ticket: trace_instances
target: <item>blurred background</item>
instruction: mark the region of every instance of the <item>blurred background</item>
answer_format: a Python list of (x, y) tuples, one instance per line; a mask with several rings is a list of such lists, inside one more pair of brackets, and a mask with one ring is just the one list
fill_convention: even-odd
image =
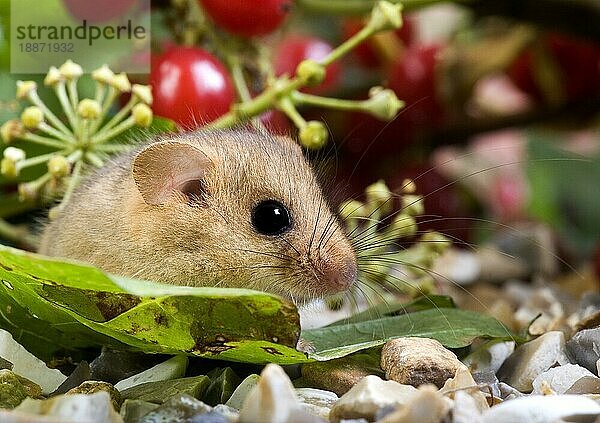
[[(321, 151), (309, 153), (326, 169), (327, 188), (338, 202), (351, 197), (361, 198), (365, 187), (383, 178), (392, 190), (399, 188), (407, 177), (413, 179), (425, 200), (425, 214), (419, 218), (421, 230), (434, 229), (454, 240), (458, 249), (471, 250), (473, 246), (491, 242), (507, 254), (525, 257), (526, 274), (594, 266), (600, 274), (600, 58), (600, 2), (592, 0), (458, 1), (408, 0), (404, 2), (403, 25), (400, 29), (374, 35), (327, 69), (325, 81), (308, 93), (343, 99), (365, 99), (374, 84), (391, 88), (406, 105), (392, 122), (383, 122), (363, 113), (304, 107), (299, 110), (305, 118), (325, 121), (330, 141)], [(99, 9), (94, 1), (60, 0), (48, 4), (39, 0), (39, 11), (46, 20), (72, 18), (102, 25), (121, 22), (124, 12), (152, 23), (150, 37), (127, 53), (150, 71), (129, 74), (130, 81), (154, 86), (153, 114), (172, 120), (181, 127), (192, 127), (194, 122), (209, 122), (224, 114), (237, 99), (231, 86), (223, 86), (208, 94), (202, 83), (212, 77), (198, 66), (197, 75), (172, 79), (168, 90), (161, 68), (193, 69), (195, 61), (218, 60), (223, 78), (230, 79), (232, 58), (240, 62), (251, 97), (263, 91), (270, 76), (293, 73), (298, 63), (307, 58), (318, 60), (361, 29), (374, 2), (370, 0), (315, 0), (239, 2), (238, 11), (250, 19), (235, 21), (236, 15), (221, 2), (194, 0), (152, 1), (149, 9), (140, 6), (136, 0), (105, 1)], [(15, 181), (0, 177), (0, 217), (4, 242), (31, 249), (30, 237), (15, 237), (14, 227), (33, 231), (47, 204), (42, 201), (19, 201)], [(22, 74), (10, 72), (10, 0), (0, 0), (0, 124), (19, 117), (26, 104), (15, 99), (16, 80), (32, 79), (42, 88), (45, 74)], [(296, 135), (297, 129), (281, 111), (263, 113), (261, 120), (273, 132)], [(86, 54), (99, 55), (117, 71), (123, 51), (89, 49)], [(56, 98), (40, 88), (40, 96), (52, 111), (61, 112)], [(94, 80), (82, 78), (79, 83), (80, 96), (93, 94)], [(33, 166), (19, 176), (21, 181), (30, 180), (45, 170)], [(31, 155), (42, 154), (45, 149), (17, 143)], [(125, 93), (119, 104), (128, 102)]]

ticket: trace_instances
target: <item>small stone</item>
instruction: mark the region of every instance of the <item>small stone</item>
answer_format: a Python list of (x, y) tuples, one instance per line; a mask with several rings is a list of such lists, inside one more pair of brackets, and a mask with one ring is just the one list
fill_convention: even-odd
[(121, 417), (113, 408), (109, 394), (103, 391), (88, 395), (79, 394), (71, 395), (60, 395), (44, 400), (37, 400), (29, 398), (26, 399), (14, 410), (33, 414), (58, 417), (61, 421), (95, 423), (122, 423), (123, 421)]
[(534, 394), (540, 394), (544, 393), (543, 389), (550, 389), (557, 394), (562, 394), (564, 393), (579, 380), (584, 377), (595, 377), (595, 375), (585, 368), (578, 365), (570, 364), (566, 364), (558, 367), (551, 368), (537, 376), (532, 382)]
[(446, 398), (432, 385), (422, 385), (414, 396), (405, 405), (399, 408), (394, 412), (381, 419), (378, 423), (436, 423), (440, 422), (452, 407), (452, 401)]
[(0, 370), (0, 408), (4, 408), (11, 409), (16, 407), (28, 396), (27, 391), (17, 376), (12, 371), (4, 369), (5, 370)]
[(539, 337), (534, 340), (520, 346), (503, 364), (497, 373), (499, 380), (503, 381), (522, 392), (530, 392), (533, 388), (532, 381), (540, 374), (557, 364), (562, 365), (569, 362), (566, 353), (564, 335), (562, 332), (554, 331), (550, 331)]
[(213, 411), (217, 412), (227, 417), (230, 422), (237, 422), (239, 419), (239, 411), (235, 409), (224, 404), (217, 404), (213, 409)]
[(44, 362), (40, 360), (15, 341), (10, 333), (4, 330), (0, 329), (0, 357), (13, 363), (13, 372), (30, 380), (38, 384), (42, 389), (43, 394), (49, 394), (55, 390), (67, 377), (58, 370), (54, 369), (49, 369)]
[(296, 391), (300, 403), (305, 411), (309, 413), (320, 417), (328, 421), (330, 410), (339, 398), (335, 393), (318, 389), (310, 388), (297, 388)]
[(352, 419), (363, 418), (372, 421), (379, 410), (387, 406), (402, 406), (411, 400), (417, 394), (417, 389), (410, 385), (403, 385), (393, 381), (385, 381), (375, 375), (365, 377), (344, 395), (340, 399), (333, 407), (330, 412), (330, 422), (336, 423), (343, 419)]
[(189, 422), (189, 419), (197, 415), (210, 412), (212, 408), (201, 401), (186, 394), (173, 397), (160, 406), (144, 416), (138, 423), (156, 423), (179, 422)]
[(164, 381), (152, 382), (143, 383), (121, 391), (121, 395), (123, 399), (135, 399), (162, 404), (170, 398), (177, 395), (187, 394), (192, 397), (197, 398), (201, 397), (206, 390), (210, 382), (207, 376), (201, 375), (201, 376), (182, 378)]
[(466, 392), (458, 390), (454, 395), (454, 399), (452, 411), (452, 423), (478, 423), (481, 413), (478, 401)]
[(0, 370), (2, 369), (6, 369), (11, 370), (13, 369), (13, 365), (10, 361), (6, 360), (5, 359), (0, 357)]
[(107, 348), (103, 348), (100, 356), (93, 360), (90, 364), (91, 378), (95, 380), (102, 380), (113, 384), (114, 385), (121, 380), (125, 379), (144, 371), (156, 364), (165, 360), (164, 356), (154, 356), (141, 353), (136, 353), (128, 351), (114, 350)]
[(203, 414), (198, 414), (189, 419), (188, 419), (186, 423), (229, 423), (229, 419), (225, 416), (215, 411), (211, 411)]
[(282, 423), (286, 422), (296, 413), (300, 412), (300, 404), (297, 397), (290, 379), (281, 367), (275, 364), (268, 364), (261, 373), (260, 379), (258, 383), (247, 396), (240, 411), (239, 419), (240, 423), (252, 423), (256, 422), (273, 423)]
[(248, 395), (254, 388), (258, 383), (260, 379), (260, 376), (255, 374), (251, 374), (242, 381), (234, 391), (229, 399), (226, 403), (226, 405), (237, 410), (241, 409), (245, 400)]
[(208, 375), (211, 380), (210, 384), (203, 398), (206, 403), (212, 406), (219, 404), (223, 404), (227, 402), (238, 385), (240, 384), (241, 380), (230, 367), (222, 369), (215, 369), (219, 371), (213, 374), (212, 370)]
[(575, 382), (571, 387), (564, 392), (566, 394), (600, 394), (600, 378), (596, 377), (585, 376)]
[(91, 394), (102, 391), (107, 392), (110, 396), (113, 406), (117, 411), (119, 410), (123, 401), (119, 392), (115, 387), (110, 384), (106, 382), (98, 381), (86, 381), (74, 388), (65, 393), (69, 395), (78, 394)]
[(365, 377), (371, 375), (376, 375), (384, 378), (384, 373), (380, 367), (380, 359), (379, 355), (364, 353), (357, 353), (338, 359), (321, 362), (316, 362), (305, 364), (301, 367), (302, 376), (304, 383), (309, 386), (333, 392), (339, 396), (343, 395), (347, 392), (357, 383)]
[(598, 375), (597, 370), (596, 363), (600, 358), (600, 327), (582, 330), (576, 333), (570, 340), (566, 342), (566, 347), (570, 355), (574, 360), (574, 362), (584, 367), (591, 372)]
[(143, 383), (163, 381), (180, 378), (184, 375), (187, 367), (188, 361), (187, 357), (183, 355), (177, 355), (142, 372), (120, 381), (114, 385), (117, 390), (122, 391)]
[(463, 362), (473, 372), (485, 372), (489, 371), (496, 373), (507, 358), (514, 352), (515, 346), (515, 341), (508, 341), (506, 342), (500, 342), (491, 344), (488, 348), (480, 348), (466, 358)]
[(454, 377), (456, 370), (464, 365), (457, 358), (455, 354), (443, 347), (437, 340), (425, 338), (409, 337), (395, 339), (387, 342), (384, 346), (381, 353), (381, 368), (385, 371), (387, 379), (403, 384), (418, 386), (430, 383), (434, 384), (439, 388), (450, 378)]
[(550, 395), (546, 396), (534, 395), (530, 395), (503, 402), (489, 409), (481, 415), (480, 423), (521, 423), (525, 422), (536, 423), (549, 423), (554, 422), (564, 417), (576, 414), (580, 418), (587, 416), (597, 416), (600, 412), (600, 405), (593, 400), (579, 395)]
[(125, 423), (138, 423), (142, 418), (152, 411), (159, 407), (159, 405), (145, 401), (129, 399), (124, 401), (122, 405), (121, 404), (120, 414), (123, 419)]
[(62, 384), (53, 392), (53, 395), (63, 394), (72, 389), (80, 385), (84, 382), (91, 379), (90, 372), (89, 364), (85, 361), (81, 361)]
[(478, 386), (468, 369), (464, 366), (461, 366), (457, 371), (453, 378), (447, 380), (442, 389), (440, 389), (440, 393), (445, 394), (451, 399), (454, 399), (455, 393), (460, 390), (460, 391), (468, 393), (474, 400), (477, 407), (480, 412), (484, 411), (488, 409), (488, 403), (485, 395), (480, 391)]

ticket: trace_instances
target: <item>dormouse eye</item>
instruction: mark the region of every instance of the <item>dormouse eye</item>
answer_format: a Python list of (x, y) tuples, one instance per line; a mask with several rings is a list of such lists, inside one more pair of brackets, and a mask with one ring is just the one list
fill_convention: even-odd
[(287, 231), (291, 226), (291, 219), (290, 214), (286, 206), (275, 200), (265, 200), (255, 206), (252, 212), (252, 225), (259, 233), (270, 236), (279, 235)]

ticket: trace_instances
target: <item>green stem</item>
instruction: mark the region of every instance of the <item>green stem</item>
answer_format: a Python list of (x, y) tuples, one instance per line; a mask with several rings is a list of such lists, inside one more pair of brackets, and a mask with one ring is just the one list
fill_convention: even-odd
[(101, 130), (99, 134), (105, 132), (109, 130), (114, 126), (122, 121), (130, 110), (134, 107), (133, 106), (139, 102), (139, 100), (136, 96), (132, 94), (127, 104), (122, 108), (104, 125), (103, 125)]
[(56, 128), (67, 136), (73, 137), (73, 132), (68, 129), (46, 106), (41, 100), (37, 94), (33, 89), (29, 94), (29, 99), (31, 103), (40, 108), (46, 117)]
[(99, 144), (101, 145), (94, 146), (94, 149), (101, 152), (106, 153), (116, 153), (123, 152), (131, 150), (135, 146), (123, 144)]
[(104, 163), (102, 159), (96, 154), (93, 152), (89, 152), (89, 151), (85, 153), (85, 159), (94, 166), (98, 168), (102, 167)]
[(296, 104), (298, 104), (328, 108), (337, 110), (356, 111), (364, 111), (364, 100), (349, 100), (325, 97), (307, 94), (299, 92), (293, 92), (290, 96), (292, 101)]
[(83, 157), (83, 153), (82, 150), (78, 149), (69, 154), (69, 156), (67, 156), (67, 160), (70, 164), (71, 163), (79, 162), (82, 157)]
[[(232, 54), (228, 54), (227, 59), (234, 84), (239, 97), (242, 103), (246, 103), (252, 100), (252, 98), (249, 90), (243, 73), (243, 69), (240, 62), (236, 56)], [(255, 128), (264, 130), (266, 129), (258, 117), (253, 117), (251, 120), (253, 125)]]
[(77, 134), (78, 130), (77, 120), (75, 114), (74, 110), (71, 103), (68, 98), (64, 81), (59, 81), (55, 86), (55, 92), (58, 99), (68, 119), (74, 133)]
[(370, 37), (379, 31), (369, 26), (364, 26), (360, 31), (350, 38), (341, 44), (328, 54), (326, 57), (319, 61), (320, 65), (326, 66), (339, 59), (365, 40)]
[(44, 122), (41, 122), (37, 129), (60, 140), (62, 140), (66, 141), (70, 143), (75, 143), (75, 139), (71, 136), (67, 136), (62, 133), (52, 126)]
[(41, 136), (28, 132), (21, 137), (21, 138), (28, 141), (42, 145), (56, 148), (61, 149), (65, 148), (65, 142), (51, 138)]
[(116, 135), (134, 126), (135, 122), (134, 118), (131, 116), (125, 120), (120, 123), (116, 126), (106, 131), (102, 130), (91, 137), (91, 143), (96, 144), (100, 144), (105, 142), (109, 140)]
[(95, 100), (100, 104), (102, 104), (104, 97), (106, 93), (106, 85), (98, 81), (96, 81)]
[(286, 114), (293, 122), (298, 129), (304, 128), (307, 124), (306, 120), (302, 117), (295, 107), (293, 103), (289, 97), (284, 97), (277, 103), (277, 108)]
[(94, 134), (102, 123), (105, 117), (117, 96), (118, 96), (118, 92), (113, 86), (109, 86), (108, 91), (104, 97), (104, 101), (100, 115), (98, 117), (91, 126), (89, 130), (90, 134)]
[(65, 153), (65, 151), (56, 151), (58, 152), (53, 152), (29, 158), (20, 162), (18, 162), (18, 166), (19, 170), (24, 168), (38, 165), (47, 161), (51, 158), (56, 155), (61, 155)]
[(79, 102), (77, 88), (77, 79), (73, 79), (68, 82), (68, 91), (70, 100), (73, 110), (75, 110), (76, 112)]
[(62, 200), (58, 207), (58, 211), (62, 211), (68, 202), (78, 183), (80, 178), (82, 169), (83, 163), (82, 161), (77, 161), (74, 166), (74, 167)]
[[(322, 14), (345, 15), (363, 15), (368, 13), (373, 7), (377, 0), (296, 0), (295, 6), (309, 13)], [(440, 3), (471, 4), (478, 0), (387, 0), (393, 3), (402, 3), (404, 10), (412, 10), (421, 8)]]
[(253, 117), (261, 114), (268, 110), (281, 98), (288, 95), (292, 91), (302, 87), (303, 83), (297, 78), (287, 80), (282, 78), (275, 81), (275, 83), (249, 102), (234, 105), (230, 111), (216, 120), (207, 125), (208, 128), (219, 129), (228, 128), (245, 121)]

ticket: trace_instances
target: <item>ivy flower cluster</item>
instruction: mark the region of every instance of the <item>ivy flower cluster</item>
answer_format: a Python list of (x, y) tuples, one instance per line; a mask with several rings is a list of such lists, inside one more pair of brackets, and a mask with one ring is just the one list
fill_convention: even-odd
[[(43, 195), (53, 199), (63, 194), (62, 202), (51, 210), (50, 217), (56, 216), (64, 207), (82, 175), (90, 167), (102, 168), (109, 154), (131, 148), (118, 142), (114, 137), (135, 126), (145, 128), (151, 125), (153, 117), (151, 88), (145, 85), (131, 84), (125, 73), (116, 74), (105, 65), (92, 72), (91, 76), (95, 81), (95, 98), (79, 98), (77, 83), (83, 74), (81, 66), (69, 60), (58, 68), (51, 67), (44, 80), (44, 85), (53, 90), (61, 106), (60, 117), (48, 108), (38, 94), (38, 87), (35, 81), (17, 81), (17, 100), (27, 100), (31, 105), (24, 109), (19, 119), (8, 120), (0, 128), (0, 135), (4, 143), (9, 145), (15, 142), (38, 144), (53, 149), (48, 153), (27, 157), (25, 150), (13, 146), (5, 147), (0, 165), (0, 173), (7, 178), (17, 178), (23, 169), (46, 163), (48, 172), (34, 180), (19, 184), (19, 195), (24, 200), (37, 200)], [(131, 93), (130, 100), (109, 119), (109, 113), (119, 96), (125, 93)]]
[[(381, 180), (365, 188), (365, 201), (348, 200), (340, 205), (340, 214), (357, 253), (360, 272), (358, 280), (369, 287), (368, 291), (363, 289), (361, 295), (367, 296), (370, 303), (377, 302), (400, 293), (415, 296), (426, 294), (432, 291), (434, 279), (430, 273), (434, 260), (451, 245), (451, 241), (440, 233), (429, 231), (421, 234), (416, 242), (409, 247), (404, 247), (401, 243), (403, 239), (407, 241), (419, 235), (416, 217), (424, 213), (423, 198), (415, 193), (417, 188), (412, 180), (406, 180), (402, 185), (400, 195), (391, 192), (383, 180)], [(394, 211), (394, 200), (400, 198), (399, 211)]]

